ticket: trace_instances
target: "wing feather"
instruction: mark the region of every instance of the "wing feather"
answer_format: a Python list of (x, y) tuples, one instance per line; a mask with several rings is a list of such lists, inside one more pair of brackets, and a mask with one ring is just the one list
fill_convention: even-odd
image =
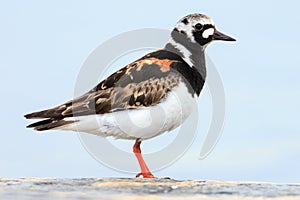
[(103, 114), (128, 109), (137, 109), (141, 107), (146, 107), (155, 105), (162, 101), (171, 90), (174, 87), (179, 84), (180, 75), (174, 71), (171, 70), (171, 64), (180, 62), (181, 61), (174, 60), (151, 58), (144, 58), (124, 67), (107, 78), (100, 83), (94, 88), (87, 93), (83, 95), (54, 108), (25, 115), (26, 118), (49, 118), (51, 121), (44, 121), (42, 124), (38, 123), (29, 125), (29, 127), (35, 127), (34, 125), (40, 126), (40, 130), (46, 130), (48, 126), (44, 122), (50, 122), (49, 128), (55, 128), (57, 125), (66, 124), (57, 122), (67, 117), (97, 114)]

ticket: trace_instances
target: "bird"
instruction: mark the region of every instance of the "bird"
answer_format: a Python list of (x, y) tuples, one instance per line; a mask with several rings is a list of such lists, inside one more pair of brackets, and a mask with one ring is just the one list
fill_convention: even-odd
[[(117, 139), (133, 140), (135, 142), (133, 146), (133, 151), (140, 166), (141, 171), (135, 176), (145, 178), (156, 178), (152, 173), (142, 157), (141, 146), (142, 141), (149, 139), (170, 131), (180, 126), (191, 113), (193, 109), (193, 102), (198, 99), (205, 83), (207, 73), (205, 59), (205, 50), (208, 44), (214, 41), (236, 41), (235, 39), (217, 30), (214, 21), (207, 15), (197, 13), (187, 15), (180, 19), (172, 30), (169, 39), (164, 47), (155, 51), (151, 52), (120, 69), (101, 81), (94, 87), (86, 93), (63, 104), (44, 110), (24, 115), (26, 119), (38, 119), (40, 120), (27, 126), (27, 128), (32, 128), (37, 131), (56, 130), (77, 131), (104, 137), (113, 137)], [(132, 125), (131, 120), (146, 127)]]

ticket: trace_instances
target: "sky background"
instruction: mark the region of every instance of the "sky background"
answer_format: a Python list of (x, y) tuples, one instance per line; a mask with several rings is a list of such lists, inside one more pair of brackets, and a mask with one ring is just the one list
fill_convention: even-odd
[[(204, 122), (199, 131), (199, 135), (184, 156), (171, 166), (155, 173), (159, 177), (168, 176), (177, 179), (201, 179), (281, 182), (285, 183), (300, 182), (300, 86), (299, 25), (300, 21), (299, 2), (290, 0), (240, 1), (235, 0), (219, 1), (180, 1), (176, 0), (128, 1), (113, 0), (109, 1), (19, 1), (13, 0), (0, 3), (0, 89), (1, 93), (0, 160), (0, 177), (130, 177), (134, 174), (120, 173), (104, 166), (92, 158), (82, 146), (76, 133), (59, 131), (40, 133), (24, 128), (29, 122), (22, 117), (26, 113), (54, 106), (73, 98), (74, 88), (77, 76), (84, 61), (97, 46), (114, 36), (127, 31), (144, 28), (154, 28), (171, 29), (180, 18), (191, 13), (205, 13), (214, 19), (218, 29), (237, 39), (237, 43), (213, 43), (206, 51), (215, 64), (222, 78), (226, 96), (226, 119), (222, 136), (213, 152), (204, 160), (198, 159), (210, 115), (209, 92), (205, 89), (199, 101), (200, 118)], [(169, 137), (162, 136), (142, 143), (146, 153), (155, 150), (158, 144), (166, 144)], [(125, 142), (131, 152), (133, 141)], [(139, 57), (133, 57), (129, 60), (134, 60)]]

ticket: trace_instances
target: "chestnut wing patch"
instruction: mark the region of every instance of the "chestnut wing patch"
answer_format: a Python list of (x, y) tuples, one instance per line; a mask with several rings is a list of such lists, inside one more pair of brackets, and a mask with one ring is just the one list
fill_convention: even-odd
[(92, 91), (103, 90), (113, 87), (124, 87), (129, 84), (134, 83), (139, 83), (146, 80), (150, 80), (152, 78), (159, 78), (168, 76), (171, 71), (172, 71), (171, 67), (181, 62), (176, 60), (163, 59), (153, 58), (149, 58), (141, 59), (130, 64), (121, 69), (110, 76), (106, 79), (99, 83)]

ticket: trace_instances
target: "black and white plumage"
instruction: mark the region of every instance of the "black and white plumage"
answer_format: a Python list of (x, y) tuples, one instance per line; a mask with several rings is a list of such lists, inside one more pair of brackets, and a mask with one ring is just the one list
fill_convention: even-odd
[[(35, 118), (44, 120), (31, 124), (27, 127), (40, 131), (55, 129), (79, 131), (104, 136), (112, 136), (116, 138), (127, 139), (137, 139), (136, 148), (139, 148), (138, 142), (142, 140), (151, 138), (180, 126), (193, 110), (193, 103), (199, 96), (205, 82), (206, 76), (205, 57), (204, 50), (209, 43), (215, 40), (235, 41), (234, 39), (223, 34), (216, 30), (214, 22), (207, 16), (200, 14), (193, 14), (185, 17), (180, 20), (172, 31), (170, 39), (164, 48), (148, 54), (114, 73), (104, 80), (91, 90), (83, 95), (54, 108), (25, 115), (26, 118), (31, 119)], [(124, 121), (133, 120), (142, 126), (131, 127), (120, 126), (115, 119), (119, 119)], [(163, 123), (152, 121), (148, 127), (147, 124), (152, 116), (159, 118), (164, 117), (158, 121), (163, 121)], [(142, 175), (147, 178), (147, 175), (142, 170)], [(147, 125), (147, 129), (140, 128)], [(163, 108), (164, 115), (161, 114)]]

